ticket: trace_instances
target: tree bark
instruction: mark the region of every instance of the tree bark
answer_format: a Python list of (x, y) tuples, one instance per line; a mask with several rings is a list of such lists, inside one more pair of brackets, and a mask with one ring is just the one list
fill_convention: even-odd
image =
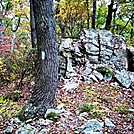
[(37, 117), (41, 115), (45, 115), (46, 110), (49, 108), (53, 108), (55, 105), (55, 96), (58, 80), (58, 49), (56, 43), (56, 34), (54, 17), (53, 8), (53, 0), (32, 0), (33, 4), (34, 13), (36, 30), (37, 36), (37, 43), (38, 59), (37, 72), (34, 90), (28, 103), (24, 108), (19, 116), (21, 120)]
[(112, 16), (113, 10), (114, 0), (111, 0), (111, 4), (109, 5), (108, 6), (108, 13), (106, 21), (105, 29), (108, 30), (110, 30), (111, 26)]
[(89, 0), (86, 0), (87, 12), (87, 29), (89, 29), (89, 23), (90, 19), (89, 8)]
[(114, 14), (113, 17), (113, 21), (112, 32), (114, 35), (115, 25), (116, 19), (115, 21), (116, 17), (117, 6), (117, 4), (115, 9), (113, 9)]
[(93, 9), (92, 22), (92, 28), (95, 29), (95, 25), (96, 15), (96, 0), (93, 0)]
[(33, 5), (32, 0), (30, 0), (30, 19), (31, 33), (31, 42), (32, 48), (36, 48), (37, 46), (37, 40), (36, 35), (35, 22), (34, 13), (33, 9)]
[[(133, 35), (134, 31), (132, 27), (131, 29), (130, 36), (131, 40), (133, 37)], [(134, 23), (132, 22), (131, 21), (131, 26), (134, 27)]]

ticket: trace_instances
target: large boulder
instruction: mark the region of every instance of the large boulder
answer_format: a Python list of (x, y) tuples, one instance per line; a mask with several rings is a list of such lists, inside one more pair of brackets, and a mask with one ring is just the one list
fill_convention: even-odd
[(83, 46), (86, 48), (87, 60), (88, 58), (90, 62), (98, 64), (105, 64), (109, 65), (109, 66), (117, 69), (118, 70), (127, 69), (127, 63), (126, 48), (126, 44), (125, 40), (122, 36), (113, 34), (109, 31), (103, 30), (97, 30), (92, 29), (88, 30), (84, 30), (81, 34), (80, 39), (82, 43), (82, 44), (86, 44)]

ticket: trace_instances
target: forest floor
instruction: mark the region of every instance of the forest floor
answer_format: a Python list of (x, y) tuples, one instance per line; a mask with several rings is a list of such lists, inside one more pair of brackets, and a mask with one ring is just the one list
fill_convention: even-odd
[[(92, 83), (80, 82), (78, 87), (74, 89), (69, 89), (63, 88), (65, 83), (63, 82), (65, 81), (59, 81), (58, 87), (57, 90), (56, 99), (57, 105), (61, 105), (61, 103), (66, 111), (66, 112), (59, 115), (55, 121), (46, 127), (46, 128), (50, 130), (48, 134), (74, 134), (74, 132), (79, 129), (78, 128), (89, 120), (94, 119), (92, 118), (96, 119), (101, 122), (104, 122), (105, 118), (109, 118), (113, 123), (116, 126), (112, 127), (103, 127), (103, 133), (114, 134), (133, 134), (134, 130), (134, 112), (130, 110), (130, 111), (127, 109), (134, 109), (134, 90), (122, 88), (123, 87), (118, 86), (118, 88), (112, 87), (109, 82)], [(29, 84), (25, 83), (22, 87), (21, 89), (16, 87), (8, 86), (4, 86), (0, 85), (0, 133), (2, 134), (7, 126), (9, 122), (9, 119), (15, 116), (20, 109), (26, 104), (32, 91), (32, 86)], [(78, 121), (78, 117), (80, 117), (80, 110), (84, 105), (82, 104), (90, 104), (90, 105), (89, 109), (83, 108), (83, 112), (89, 112), (89, 116), (81, 116)]]

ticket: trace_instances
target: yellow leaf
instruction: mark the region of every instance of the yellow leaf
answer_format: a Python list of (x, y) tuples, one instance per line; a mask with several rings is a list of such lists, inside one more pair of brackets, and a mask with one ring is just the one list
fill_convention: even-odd
[(93, 102), (92, 105), (96, 105), (100, 103), (98, 102)]

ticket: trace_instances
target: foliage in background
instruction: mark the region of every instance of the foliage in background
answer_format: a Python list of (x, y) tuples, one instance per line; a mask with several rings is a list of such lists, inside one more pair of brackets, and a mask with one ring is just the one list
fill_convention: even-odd
[[(64, 36), (78, 36), (82, 29), (87, 26), (87, 8), (89, 8), (90, 9), (92, 6), (91, 2), (93, 1), (89, 1), (89, 3), (90, 7), (87, 7), (86, 2), (86, 0), (69, 0), (71, 1), (65, 0), (59, 0), (61, 1), (57, 4), (56, 8), (57, 7), (56, 20), (58, 31), (57, 31), (58, 33), (63, 35)], [(89, 10), (89, 13), (91, 16), (91, 10)], [(64, 32), (63, 30), (64, 28)]]
[[(30, 27), (29, 20), (30, 22), (29, 7), (29, 1), (23, 0), (3, 0), (3, 2), (1, 6), (3, 6), (3, 10), (0, 14), (0, 18), (2, 19), (2, 23), (4, 30), (4, 36), (9, 39), (7, 40), (11, 43), (14, 42), (15, 44), (15, 51), (12, 55), (8, 54), (1, 59), (0, 64), (0, 71), (1, 79), (2, 83), (10, 83), (19, 79), (18, 84), (19, 82), (21, 83), (24, 78), (30, 74), (30, 72), (34, 65), (33, 60), (34, 62), (34, 58), (32, 59), (33, 54), (31, 54), (30, 49)], [(57, 30), (58, 36), (69, 37), (78, 37), (82, 29), (87, 27), (87, 16), (89, 12), (90, 18), (92, 15), (92, 0), (89, 0), (88, 6), (87, 4), (87, 0), (70, 0), (72, 1), (64, 0), (58, 0), (59, 2), (55, 4), (55, 16), (57, 24)], [(115, 20), (115, 31), (114, 29), (115, 34), (119, 34), (119, 33), (125, 37), (126, 37), (128, 45), (134, 45), (134, 41), (133, 37), (134, 29), (133, 25), (134, 21), (133, 13), (134, 7), (134, 2), (131, 0), (127, 1), (118, 1), (118, 8)], [(98, 29), (103, 29), (106, 21), (107, 9), (106, 1), (102, 0), (97, 2), (96, 27)], [(14, 41), (13, 39), (13, 35), (12, 26), (14, 22), (15, 24), (19, 16), (20, 18), (20, 23), (18, 28), (16, 32), (15, 31), (16, 36)], [(112, 75), (112, 73), (107, 70), (106, 70), (105, 74)], [(90, 28), (91, 26), (91, 19), (90, 20)], [(28, 76), (31, 77), (33, 76)]]
[(13, 54), (8, 53), (5, 57), (1, 59), (0, 64), (0, 78), (2, 83), (4, 84), (13, 83), (15, 82), (19, 84), (20, 85), (22, 85), (22, 83), (25, 77), (27, 79), (25, 80), (30, 80), (34, 78), (35, 68), (34, 70), (35, 66), (35, 54), (31, 53), (33, 52), (23, 47), (19, 47), (21, 48), (17, 50), (15, 50)]
[[(83, 28), (87, 28), (87, 18), (89, 13), (90, 19), (90, 29), (91, 27), (92, 19), (91, 21), (92, 13), (92, 0), (89, 0), (88, 7), (87, 6), (86, 2), (87, 0), (82, 1), (74, 0), (69, 1), (67, 0), (57, 0), (59, 1), (55, 6), (56, 14), (55, 12), (57, 27), (57, 32), (58, 36), (65, 37), (77, 37), (80, 35), (79, 34)], [(132, 0), (126, 1), (127, 0), (122, 1), (118, 0), (120, 1), (115, 1), (114, 6), (115, 7), (116, 5), (117, 9), (115, 19), (115, 21), (113, 18), (110, 31), (114, 32), (116, 34), (120, 34), (124, 36), (127, 40), (128, 45), (133, 45), (134, 43), (133, 35), (134, 33), (134, 25), (133, 27), (134, 20), (134, 16), (133, 18), (134, 12), (133, 14), (134, 7), (134, 3)], [(100, 0), (102, 1), (97, 1), (97, 5), (96, 22), (96, 28), (99, 29), (104, 29), (106, 21), (106, 17), (108, 12), (108, 8), (107, 4), (105, 0)]]

